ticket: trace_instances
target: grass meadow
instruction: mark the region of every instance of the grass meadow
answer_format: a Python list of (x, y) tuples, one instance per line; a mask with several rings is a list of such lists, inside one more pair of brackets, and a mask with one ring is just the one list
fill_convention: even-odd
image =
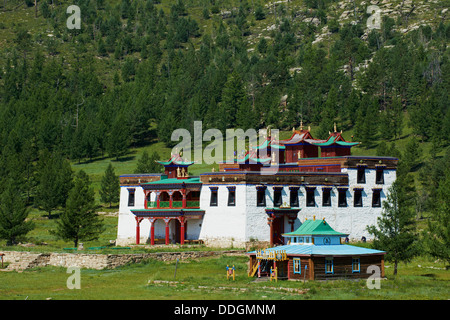
[[(386, 273), (387, 278), (381, 281), (380, 289), (369, 289), (365, 280), (353, 281), (338, 280), (332, 281), (284, 281), (272, 282), (268, 281), (256, 282), (246, 274), (248, 258), (244, 256), (217, 256), (178, 262), (176, 276), (175, 275), (176, 261), (168, 262), (149, 260), (142, 263), (123, 266), (115, 269), (99, 270), (81, 269), (80, 274), (80, 289), (68, 289), (67, 281), (71, 274), (66, 273), (66, 268), (54, 267), (37, 268), (20, 272), (0, 272), (0, 299), (5, 300), (125, 300), (129, 299), (136, 300), (146, 299), (153, 300), (304, 300), (312, 299), (377, 300), (395, 300), (410, 299), (427, 300), (431, 299), (440, 300), (450, 298), (449, 273), (442, 264), (423, 257), (417, 258), (407, 265), (401, 265), (398, 276), (393, 277), (391, 265), (387, 264)], [(226, 280), (226, 265), (236, 265), (236, 281)]]

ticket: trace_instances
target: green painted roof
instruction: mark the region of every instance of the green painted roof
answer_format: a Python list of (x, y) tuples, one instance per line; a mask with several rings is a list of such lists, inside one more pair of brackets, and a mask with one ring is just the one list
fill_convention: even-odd
[(305, 220), (302, 224), (297, 230), (292, 232), (283, 234), (283, 236), (289, 236), (312, 235), (323, 235), (342, 236), (346, 236), (348, 234), (340, 233), (331, 228), (331, 226), (324, 220)]
[(285, 149), (285, 146), (271, 142), (268, 141), (270, 140), (265, 140), (260, 146), (252, 147), (254, 149), (265, 149), (269, 147), (272, 148), (283, 150)]
[(143, 185), (149, 185), (168, 184), (178, 184), (187, 183), (185, 184), (192, 183), (201, 183), (201, 182), (199, 177), (192, 177), (194, 178), (180, 179), (175, 178), (165, 179), (161, 179), (161, 180), (144, 183), (141, 184)]

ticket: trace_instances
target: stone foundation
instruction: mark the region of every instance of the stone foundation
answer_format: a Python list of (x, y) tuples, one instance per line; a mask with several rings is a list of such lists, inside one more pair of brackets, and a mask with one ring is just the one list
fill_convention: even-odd
[(162, 261), (169, 261), (178, 259), (182, 260), (199, 258), (223, 254), (242, 254), (242, 252), (230, 250), (226, 251), (197, 251), (175, 252), (163, 252), (135, 254), (101, 254), (67, 253), (37, 253), (13, 251), (4, 251), (3, 261), (9, 264), (6, 270), (10, 271), (15, 270), (23, 270), (36, 267), (54, 266), (67, 268), (70, 267), (76, 267), (101, 270), (107, 268), (115, 268), (130, 263), (138, 263), (147, 259), (154, 259)]

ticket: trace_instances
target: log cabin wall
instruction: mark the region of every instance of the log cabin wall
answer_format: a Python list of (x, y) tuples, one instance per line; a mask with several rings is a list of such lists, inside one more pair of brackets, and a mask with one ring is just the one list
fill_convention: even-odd
[(369, 256), (360, 256), (360, 272), (352, 272), (352, 256), (338, 257), (333, 257), (333, 273), (325, 273), (325, 257), (313, 257), (314, 267), (314, 280), (348, 279), (350, 278), (355, 279), (366, 279), (372, 275), (372, 273), (367, 273), (367, 268), (371, 265), (375, 265), (379, 267), (381, 271), (381, 276), (384, 276), (384, 255), (373, 255)]

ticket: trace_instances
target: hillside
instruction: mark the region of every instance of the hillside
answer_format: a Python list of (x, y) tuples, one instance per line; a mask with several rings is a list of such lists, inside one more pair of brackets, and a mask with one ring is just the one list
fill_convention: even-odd
[[(74, 171), (85, 170), (90, 176), (96, 190), (107, 165), (112, 162), (118, 174), (132, 173), (144, 150), (159, 153), (161, 158), (167, 158), (174, 143), (169, 139), (174, 128), (192, 129), (193, 120), (203, 121), (203, 130), (214, 128), (278, 128), (286, 135), (303, 120), (316, 138), (325, 138), (335, 122), (346, 138), (362, 142), (361, 146), (354, 149), (354, 154), (401, 156), (417, 190), (419, 212), (429, 212), (433, 195), (424, 177), (439, 174), (448, 159), (450, 136), (450, 117), (448, 95), (450, 91), (448, 42), (450, 38), (449, 1), (426, 0), (363, 1), (303, 0), (282, 1), (234, 0), (155, 0), (37, 1), (37, 11), (33, 1), (4, 0), (0, 5), (0, 179), (14, 180), (32, 206), (40, 181), (40, 166), (45, 150), (69, 160)], [(78, 5), (81, 11), (81, 29), (68, 29), (66, 8), (72, 4)], [(208, 165), (198, 164), (192, 168), (193, 175), (211, 169)], [(373, 18), (381, 24), (379, 29), (368, 29)], [(380, 11), (366, 12), (369, 5), (376, 5)], [(6, 184), (1, 183), (0, 194)]]

